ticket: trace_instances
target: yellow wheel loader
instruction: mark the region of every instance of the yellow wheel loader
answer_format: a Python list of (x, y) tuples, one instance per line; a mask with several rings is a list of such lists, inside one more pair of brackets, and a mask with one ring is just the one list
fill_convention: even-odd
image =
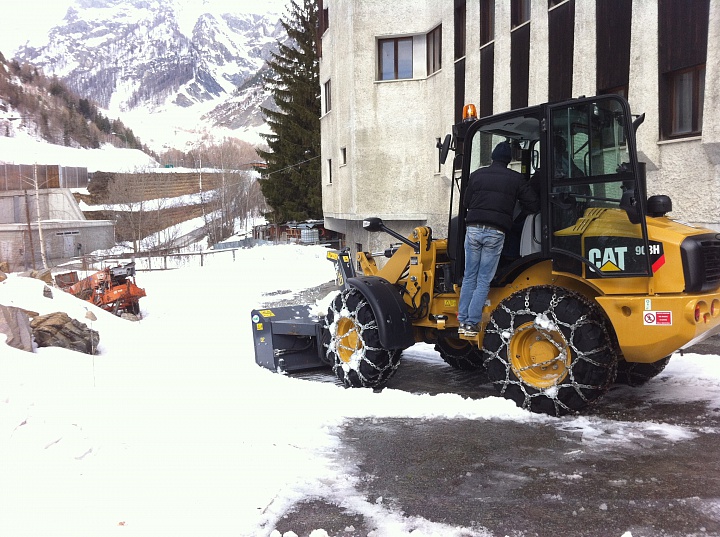
[[(398, 241), (382, 254), (357, 253), (358, 275), (348, 251), (329, 251), (328, 257), (336, 263), (343, 287), (324, 316), (314, 317), (306, 306), (252, 311), (257, 363), (272, 370), (329, 366), (347, 387), (381, 387), (397, 369), (402, 351), (417, 342), (431, 342), (445, 362), (458, 369), (483, 369), (499, 393), (527, 410), (558, 416), (582, 411), (600, 399), (614, 381), (638, 386), (661, 372), (673, 353), (720, 332), (720, 235), (670, 218), (671, 200), (661, 194), (647, 198), (643, 163), (638, 162), (634, 134), (645, 116), (632, 117), (628, 103), (620, 96), (608, 95), (544, 104), (477, 119), (467, 105), (468, 115), (439, 146), (443, 162), (451, 148), (456, 153), (447, 238), (436, 238), (428, 226), (419, 226), (407, 238), (386, 227), (379, 218), (365, 218), (363, 225), (369, 232), (385, 232)], [(541, 198), (541, 210), (535, 214), (517, 214), (514, 229), (507, 234), (503, 254), (490, 290), (478, 336), (470, 338), (458, 333), (457, 308), (464, 267), (465, 215), (460, 203), (472, 171), (490, 164), (492, 150), (499, 141), (510, 141), (514, 152), (510, 167), (522, 173)]]

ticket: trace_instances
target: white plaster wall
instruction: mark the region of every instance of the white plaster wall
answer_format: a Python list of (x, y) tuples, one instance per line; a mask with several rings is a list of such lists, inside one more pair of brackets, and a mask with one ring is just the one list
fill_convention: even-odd
[(472, 103), (479, 104), (480, 90), (480, 7), (479, 2), (468, 2), (466, 5), (466, 45), (465, 68), (465, 104)]
[(712, 200), (710, 205), (705, 207), (701, 216), (706, 224), (716, 230), (720, 230), (720, 0), (711, 0), (710, 5), (708, 37), (708, 55), (706, 64), (705, 93), (702, 144), (710, 169), (707, 174), (709, 182), (708, 190), (706, 196)]
[(549, 30), (547, 3), (543, 2), (532, 2), (531, 7), (531, 41), (529, 75), (528, 105), (530, 106), (546, 102), (549, 89), (549, 66), (548, 62), (549, 48), (548, 38)]
[(575, 5), (574, 40), (573, 83), (572, 97), (583, 95), (590, 96), (596, 94), (597, 90), (596, 74), (597, 70), (596, 53), (596, 15), (595, 2), (576, 0)]
[(720, 141), (720, 0), (711, 0), (710, 7), (708, 41), (708, 54), (706, 66), (704, 119), (703, 132), (703, 144), (707, 145), (714, 144), (713, 148), (707, 147), (710, 157), (714, 164), (720, 164), (720, 152), (716, 149)]
[(710, 164), (698, 137), (676, 141), (659, 143), (661, 166), (659, 172), (654, 174), (652, 183), (648, 177), (648, 194), (665, 194), (671, 196), (673, 207), (670, 216), (719, 230), (720, 204), (718, 198), (718, 166)]
[[(377, 0), (358, 2), (338, 0), (329, 2), (330, 27), (323, 37), (323, 57), (320, 63), (320, 83), (331, 80), (333, 94), (331, 111), (321, 119), (321, 134), (323, 169), (323, 207), (327, 223), (335, 230), (343, 220), (360, 220), (368, 216), (378, 216), (388, 221), (402, 221), (400, 233), (406, 233), (418, 224), (430, 223), (434, 228), (446, 225), (448, 211), (450, 162), (438, 173), (436, 141), (450, 131), (453, 120), (454, 69), (453, 62), (453, 4), (434, 4), (420, 11), (414, 2), (389, 3)], [(423, 36), (414, 43), (414, 79), (377, 82), (377, 39), (404, 35)], [(443, 65), (440, 71), (426, 78), (424, 35), (441, 23), (443, 24)], [(327, 158), (334, 159), (333, 184), (328, 183)], [(348, 164), (339, 168), (341, 147), (346, 147)]]
[[(493, 113), (498, 113), (510, 110), (511, 106), (511, 32), (509, 31), (511, 24), (510, 2), (506, 2), (502, 0), (495, 0), (495, 37), (494, 60), (495, 60), (493, 98)], [(472, 31), (480, 31), (477, 29), (468, 29), (468, 33)]]
[(656, 0), (633, 0), (632, 11), (630, 65), (628, 99), (632, 112), (636, 114), (646, 113), (645, 121), (637, 132), (637, 145), (641, 160), (647, 162), (648, 186), (653, 182), (659, 161), (659, 149), (657, 142), (659, 133), (658, 96), (658, 36), (657, 31), (658, 9)]

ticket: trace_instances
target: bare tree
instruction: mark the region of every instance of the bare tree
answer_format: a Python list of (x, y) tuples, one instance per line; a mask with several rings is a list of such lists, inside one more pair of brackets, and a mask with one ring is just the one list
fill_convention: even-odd
[(212, 190), (206, 194), (207, 215), (206, 223), (209, 239), (214, 243), (233, 235), (238, 229), (238, 224), (242, 221), (247, 222), (249, 212), (253, 209), (260, 191), (251, 168), (258, 160), (257, 152), (250, 145), (235, 139), (225, 140), (221, 144), (206, 148), (205, 153), (208, 160), (217, 171)]
[(142, 182), (142, 176), (138, 177), (139, 174), (117, 174), (108, 185), (106, 210), (111, 210), (115, 214), (116, 232), (119, 238), (132, 241), (135, 254), (140, 250), (142, 238), (146, 235), (147, 205), (144, 189), (136, 187), (138, 179)]

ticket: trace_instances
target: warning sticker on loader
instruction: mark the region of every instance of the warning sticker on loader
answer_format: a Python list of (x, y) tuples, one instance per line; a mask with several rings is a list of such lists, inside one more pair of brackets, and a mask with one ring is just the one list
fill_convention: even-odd
[(672, 326), (672, 311), (645, 311), (643, 319), (644, 325), (649, 326), (649, 325), (656, 326)]

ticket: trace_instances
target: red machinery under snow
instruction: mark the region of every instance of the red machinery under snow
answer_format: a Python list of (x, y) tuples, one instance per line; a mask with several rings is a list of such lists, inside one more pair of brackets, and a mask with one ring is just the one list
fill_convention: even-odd
[(131, 262), (123, 266), (107, 267), (79, 281), (76, 272), (72, 272), (56, 276), (56, 281), (66, 291), (81, 299), (86, 300), (105, 310), (118, 315), (126, 312), (138, 315), (140, 311), (139, 304), (139, 299), (146, 296), (144, 289), (138, 287), (135, 283), (135, 263)]

